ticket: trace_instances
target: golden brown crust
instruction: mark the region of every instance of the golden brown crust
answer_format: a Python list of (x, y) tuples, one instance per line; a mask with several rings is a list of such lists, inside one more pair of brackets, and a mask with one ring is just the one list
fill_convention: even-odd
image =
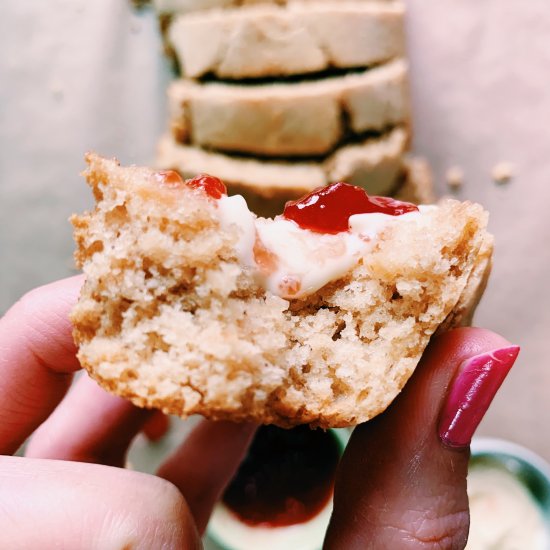
[(492, 235), (486, 234), (481, 246), (478, 256), (464, 290), (458, 302), (451, 312), (447, 319), (440, 325), (438, 332), (442, 332), (458, 326), (467, 326), (471, 325), (476, 309), (482, 297), (488, 282), (492, 267), (492, 257), (494, 246), (494, 240)]
[(480, 278), (480, 252), (488, 241), (485, 212), (478, 205), (448, 201), (425, 211), (413, 221), (393, 224), (385, 229), (374, 247), (347, 276), (329, 284), (307, 298), (289, 302), (264, 291), (238, 261), (235, 253), (236, 229), (220, 229), (215, 203), (186, 187), (172, 189), (159, 186), (153, 171), (137, 168), (119, 168), (116, 162), (89, 155), (87, 177), (98, 202), (95, 211), (74, 217), (77, 260), (86, 274), (86, 282), (72, 316), (81, 364), (105, 389), (127, 398), (139, 406), (154, 407), (183, 417), (197, 413), (209, 418), (272, 423), (286, 427), (302, 423), (325, 427), (352, 426), (382, 412), (399, 392), (412, 373), (430, 337), (443, 322), (456, 323), (450, 311), (472, 301), (467, 283)]

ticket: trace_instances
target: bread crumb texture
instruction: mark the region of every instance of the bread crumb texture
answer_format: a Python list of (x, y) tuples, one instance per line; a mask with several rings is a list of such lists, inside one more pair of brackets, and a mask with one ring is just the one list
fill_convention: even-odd
[(304, 299), (287, 301), (265, 292), (239, 263), (235, 251), (239, 229), (221, 230), (215, 201), (208, 199), (199, 189), (162, 187), (153, 171), (137, 167), (121, 168), (116, 161), (88, 154), (85, 175), (95, 194), (95, 210), (72, 218), (77, 246), (76, 259), (87, 278), (72, 318), (80, 363), (107, 390), (130, 400), (138, 406), (155, 408), (184, 417), (197, 413), (209, 418), (270, 423), (285, 427), (306, 423), (325, 428), (351, 426), (369, 419), (383, 411), (398, 394), (414, 370), (430, 338), (441, 324), (458, 325), (470, 310), (490, 260), (492, 240), (485, 230), (487, 215), (479, 205), (448, 200), (411, 221), (391, 224), (383, 231), (372, 251), (361, 259), (351, 273)]

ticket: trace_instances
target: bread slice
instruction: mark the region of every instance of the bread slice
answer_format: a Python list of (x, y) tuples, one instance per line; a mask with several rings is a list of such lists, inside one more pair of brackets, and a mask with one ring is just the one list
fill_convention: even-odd
[(206, 172), (221, 178), (233, 194), (242, 194), (255, 212), (264, 215), (272, 215), (281, 212), (285, 202), (298, 197), (328, 183), (341, 180), (364, 187), (371, 194), (388, 194), (394, 191), (402, 178), (403, 158), (408, 142), (408, 134), (406, 130), (398, 128), (380, 138), (367, 140), (359, 144), (344, 146), (321, 162), (298, 162), (268, 161), (209, 152), (199, 148), (179, 144), (169, 135), (160, 140), (158, 149), (157, 168), (174, 169), (187, 178)]
[(403, 158), (403, 165), (404, 173), (403, 184), (396, 188), (392, 194), (396, 199), (407, 202), (411, 202), (415, 204), (431, 204), (436, 202), (436, 196), (433, 181), (433, 175), (429, 164), (425, 158), (408, 155)]
[(168, 91), (173, 133), (179, 141), (197, 146), (214, 148), (218, 150), (273, 156), (307, 156), (328, 154), (348, 134), (361, 134), (368, 131), (379, 131), (398, 124), (409, 123), (409, 109), (407, 79), (407, 63), (403, 60), (397, 60), (379, 67), (354, 74), (306, 82), (248, 85), (213, 82), (204, 84), (185, 79), (174, 82)]
[(188, 13), (219, 8), (223, 8), (263, 4), (270, 4), (279, 5), (286, 4), (286, 0), (153, 0), (153, 3), (158, 13), (162, 15), (169, 15), (181, 13)]
[(263, 78), (303, 74), (337, 68), (365, 67), (401, 57), (405, 55), (404, 5), (372, 1), (351, 3), (335, 0), (331, 2), (289, 4), (286, 8), (270, 4), (246, 9), (239, 8), (201, 12), (177, 16), (168, 30), (168, 39), (175, 53), (184, 77), (198, 78), (208, 74), (224, 79)]
[[(309, 4), (318, 3), (333, 2), (336, 0), (153, 0), (154, 7), (161, 16), (169, 16), (180, 13), (188, 13), (219, 8), (226, 8), (250, 6), (263, 4), (280, 5)], [(364, 2), (366, 0), (337, 0), (343, 4), (352, 4)], [(400, 0), (375, 0), (381, 3), (401, 3)]]
[(72, 317), (80, 362), (103, 387), (143, 407), (155, 407), (183, 417), (197, 413), (213, 419), (270, 423), (285, 427), (305, 423), (326, 428), (352, 426), (382, 412), (397, 395), (414, 370), (431, 336), (449, 318), (453, 326), (462, 320), (452, 313), (468, 290), (482, 250), (490, 237), (486, 232), (487, 215), (479, 205), (451, 201), (421, 209), (421, 213), (384, 222), (367, 249), (344, 274), (302, 298), (284, 299), (266, 289), (242, 262), (243, 217), (222, 221), (222, 204), (185, 185), (167, 186), (159, 183), (159, 175), (145, 168), (120, 168), (117, 162), (89, 155), (86, 176), (98, 203), (93, 211), (74, 218), (77, 263), (86, 273), (86, 282)]

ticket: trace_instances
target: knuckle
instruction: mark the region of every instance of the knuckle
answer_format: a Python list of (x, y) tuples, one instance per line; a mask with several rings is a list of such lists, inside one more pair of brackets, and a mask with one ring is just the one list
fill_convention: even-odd
[(40, 305), (44, 302), (44, 294), (43, 287), (39, 287), (28, 291), (15, 303), (12, 309), (24, 318), (42, 320), (40, 315), (41, 311)]
[(175, 485), (168, 481), (155, 476), (151, 476), (153, 486), (152, 489), (158, 497), (164, 509), (164, 513), (168, 515), (175, 515), (175, 517), (180, 517), (187, 512), (187, 504), (182, 494)]
[[(101, 538), (102, 544), (108, 543), (114, 547), (140, 550), (152, 548), (166, 549), (187, 548), (194, 548), (195, 532), (184, 498), (174, 485), (164, 480), (150, 475), (133, 472), (128, 472), (128, 499), (132, 499), (134, 503), (113, 515), (109, 514), (104, 517)], [(132, 484), (134, 489), (129, 489)]]
[(400, 539), (404, 544), (403, 548), (411, 548), (425, 550), (456, 550), (464, 548), (468, 539), (469, 517), (468, 509), (451, 511), (442, 515), (436, 511), (437, 506), (429, 510), (409, 510), (402, 518), (398, 525), (394, 525), (393, 528)]
[(75, 348), (71, 333), (71, 325), (68, 314), (72, 303), (62, 297), (54, 283), (28, 291), (15, 303), (0, 321), (0, 326), (8, 333), (12, 333), (15, 340), (29, 353), (33, 355), (37, 363), (60, 374), (69, 374), (77, 370), (78, 366), (75, 357)]
[(3, 319), (7, 322), (12, 322), (25, 327), (26, 331), (24, 334), (27, 340), (32, 343), (35, 339), (39, 339), (43, 336), (42, 332), (44, 328), (43, 323), (40, 308), (40, 304), (42, 301), (42, 296), (38, 289), (33, 289), (24, 294), (8, 311)]

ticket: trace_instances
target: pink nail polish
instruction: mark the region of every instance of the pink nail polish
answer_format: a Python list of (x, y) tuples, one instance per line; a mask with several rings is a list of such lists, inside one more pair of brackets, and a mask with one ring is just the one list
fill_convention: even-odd
[(463, 447), (468, 446), (474, 433), (490, 405), (494, 397), (513, 365), (520, 351), (519, 346), (511, 346), (474, 356), (463, 362), (453, 382), (443, 410), (439, 426), (439, 434), (442, 441), (447, 445), (453, 447)]

